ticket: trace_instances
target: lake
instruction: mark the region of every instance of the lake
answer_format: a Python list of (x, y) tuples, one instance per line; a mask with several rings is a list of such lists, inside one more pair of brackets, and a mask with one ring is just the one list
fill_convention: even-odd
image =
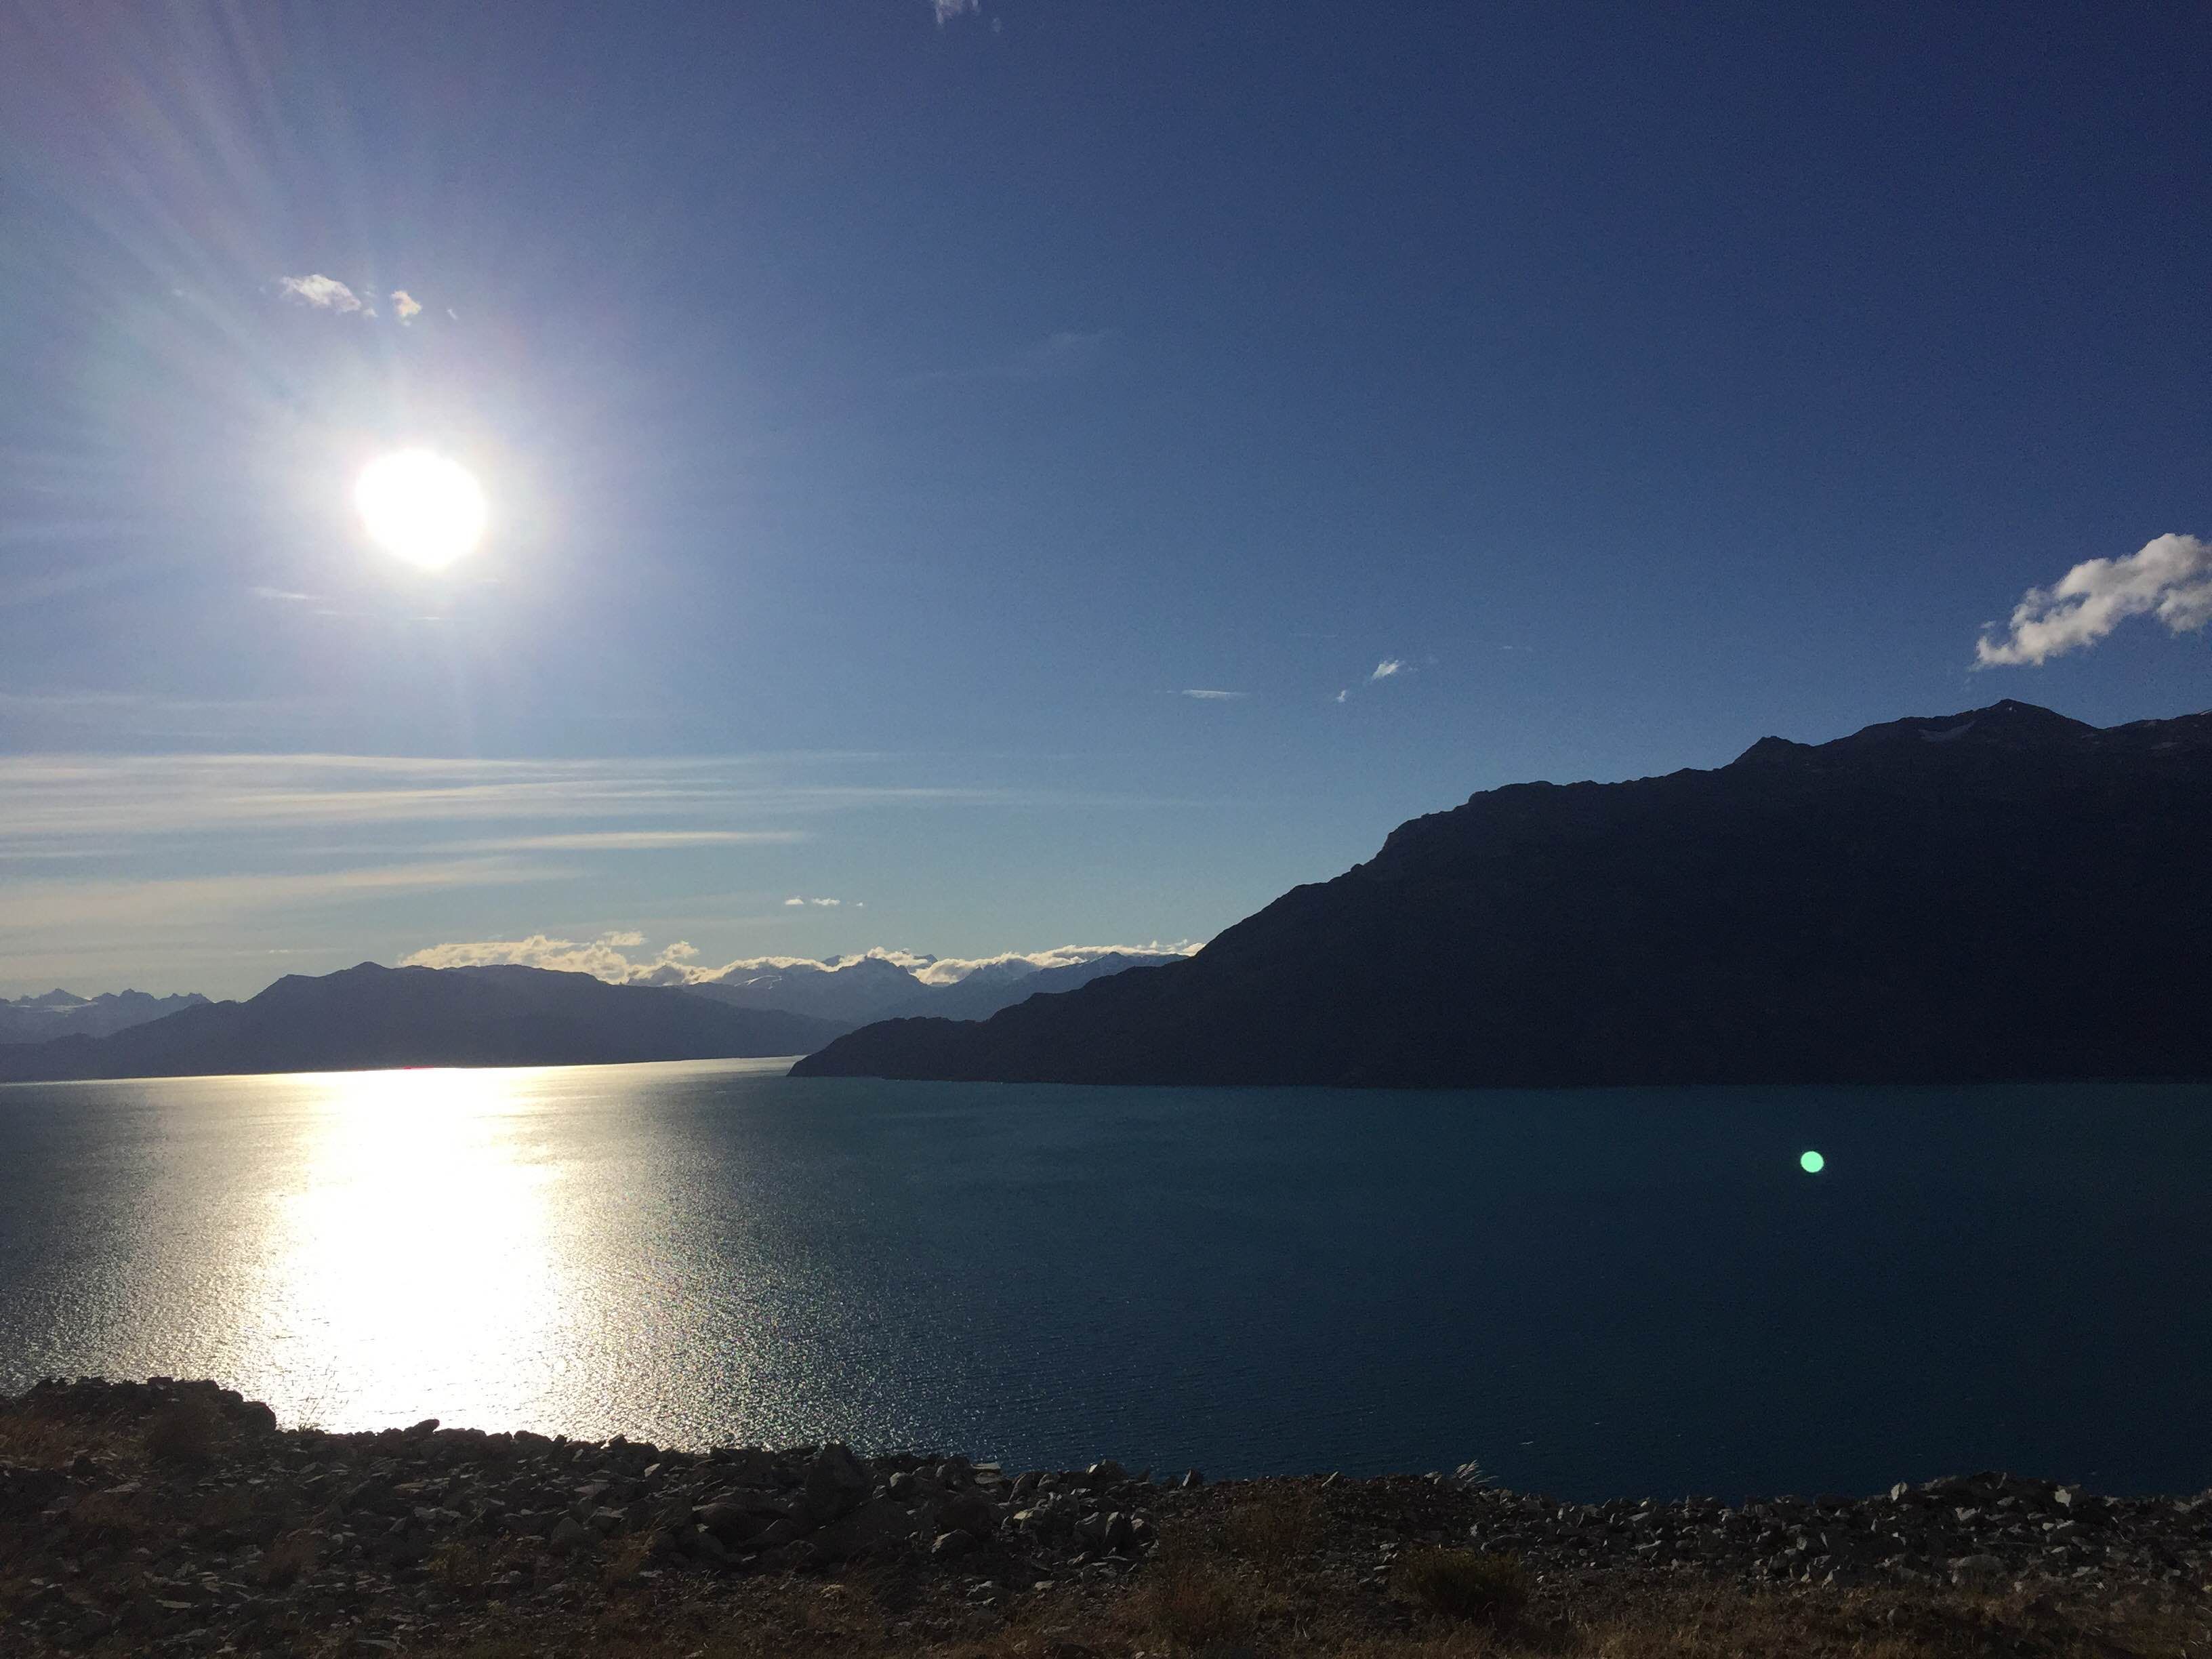
[(206, 1079), (0, 1087), (0, 1389), (52, 1374), (214, 1376), (295, 1421), (353, 1430), (418, 1420), (697, 1445), (735, 1440), (957, 1450), (1030, 1468), (1115, 1459), (1166, 1473), (1416, 1472), (1478, 1460), (1506, 1485), (1564, 1496), (1870, 1492), (1896, 1480), (1998, 1468), (2131, 1493), (2212, 1486), (2203, 1407), (2212, 1364), (2212, 1088), (2174, 1086), (1386, 1092), (991, 1086), (787, 1079), (779, 1061)]

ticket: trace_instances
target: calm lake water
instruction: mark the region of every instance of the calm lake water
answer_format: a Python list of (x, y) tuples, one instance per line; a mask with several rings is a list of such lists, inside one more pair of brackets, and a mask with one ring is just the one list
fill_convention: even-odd
[(1015, 1087), (786, 1079), (780, 1062), (644, 1066), (210, 1079), (0, 1088), (0, 1388), (54, 1374), (216, 1376), (294, 1420), (350, 1430), (420, 1419), (696, 1444), (732, 1440), (958, 1449), (1024, 1467), (1121, 1462), (1213, 1474), (1419, 1471), (1477, 1459), (1509, 1485), (1567, 1496), (1860, 1492), (1942, 1473), (2008, 1468), (2130, 1492), (2212, 1485), (2204, 1413), (2212, 1364), (2212, 1089), (2168, 1087), (1401, 1093)]

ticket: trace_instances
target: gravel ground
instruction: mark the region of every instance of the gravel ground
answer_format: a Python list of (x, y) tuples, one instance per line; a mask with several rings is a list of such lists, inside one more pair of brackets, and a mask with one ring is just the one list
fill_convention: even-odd
[[(2142, 1602), (2192, 1632), (2212, 1591), (2212, 1496), (2120, 1499), (1997, 1473), (1950, 1477), (1867, 1498), (1574, 1504), (1492, 1487), (1473, 1467), (1448, 1474), (1218, 1482), (1118, 1468), (1013, 1472), (943, 1454), (860, 1456), (843, 1446), (684, 1449), (439, 1427), (347, 1435), (278, 1428), (271, 1412), (211, 1382), (81, 1380), (0, 1398), (0, 1650), (181, 1654), (609, 1651), (933, 1650), (1080, 1654), (1275, 1650), (1212, 1638), (1273, 1633), (1280, 1650), (1353, 1651), (1361, 1643), (1539, 1640), (1562, 1652), (1596, 1607), (1633, 1626), (1662, 1607), (1771, 1605), (1774, 1596), (1866, 1613), (1870, 1633), (1911, 1632), (1925, 1612), (2002, 1607), (2025, 1632), (2066, 1609)], [(1518, 1559), (1528, 1604), (1516, 1626), (1441, 1626), (1403, 1592), (1407, 1561), (1434, 1550)], [(2132, 1647), (2109, 1632), (2081, 1652), (2191, 1651), (2179, 1636)], [(2063, 1651), (2022, 1633), (1980, 1651)], [(1934, 1639), (1893, 1651), (1954, 1650)]]

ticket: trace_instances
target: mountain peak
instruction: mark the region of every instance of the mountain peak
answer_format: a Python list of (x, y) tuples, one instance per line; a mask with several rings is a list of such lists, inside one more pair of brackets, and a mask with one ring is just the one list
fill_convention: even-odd
[(1973, 745), (2023, 749), (2063, 745), (2097, 735), (2101, 729), (2038, 705), (2008, 698), (1987, 706), (1940, 716), (1914, 716), (1868, 726), (1845, 737), (1812, 745), (1774, 736), (1763, 737), (1746, 750), (1732, 765), (1765, 765), (1819, 756), (1842, 757), (1904, 744), (1947, 744), (1965, 740)]

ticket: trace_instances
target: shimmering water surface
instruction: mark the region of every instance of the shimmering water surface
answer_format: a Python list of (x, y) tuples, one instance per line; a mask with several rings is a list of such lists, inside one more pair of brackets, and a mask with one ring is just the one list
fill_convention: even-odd
[(1095, 1459), (1215, 1473), (1421, 1470), (1478, 1459), (1510, 1485), (1567, 1495), (1868, 1492), (1894, 1480), (1990, 1467), (2086, 1480), (2106, 1491), (2196, 1490), (2212, 1482), (2203, 1408), (2212, 1368), (2212, 1089), (2173, 1087), (1395, 1093), (1030, 1088), (786, 1079), (780, 1062), (217, 1079), (0, 1088), (0, 1387), (52, 1374), (217, 1376), (294, 1420), (350, 1429), (420, 1419), (696, 1444), (727, 1439), (939, 1448), (1055, 1467)]

